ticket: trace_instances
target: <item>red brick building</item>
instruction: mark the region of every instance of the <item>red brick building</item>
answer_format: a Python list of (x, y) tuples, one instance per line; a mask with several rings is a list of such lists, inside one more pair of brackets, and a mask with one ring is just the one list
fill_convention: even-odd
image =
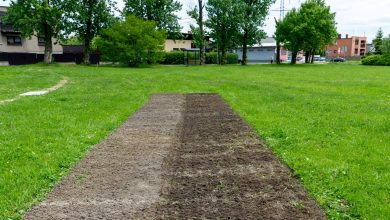
[(355, 36), (349, 37), (347, 34), (345, 38), (342, 38), (341, 34), (340, 34), (335, 44), (327, 46), (326, 51), (327, 58), (328, 57), (359, 57), (367, 54), (367, 37), (359, 37)]

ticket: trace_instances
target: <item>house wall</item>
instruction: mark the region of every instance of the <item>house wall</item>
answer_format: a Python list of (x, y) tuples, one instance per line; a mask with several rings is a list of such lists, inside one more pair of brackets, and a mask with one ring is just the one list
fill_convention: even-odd
[[(275, 47), (252, 47), (247, 49), (247, 56), (248, 62), (270, 62), (272, 57), (275, 59)], [(242, 60), (243, 49), (239, 49), (235, 52), (238, 54), (239, 58), (239, 60)]]
[[(0, 33), (0, 52), (15, 53), (34, 53), (43, 54), (44, 52), (44, 46), (39, 46), (38, 43), (38, 39), (36, 36), (32, 36), (31, 39), (26, 38), (22, 38), (22, 45), (8, 45), (7, 40), (7, 34), (5, 33)], [(63, 53), (63, 49), (61, 45), (59, 43), (55, 44), (56, 40), (57, 39), (53, 39), (53, 54), (61, 54)]]
[(367, 38), (365, 37), (361, 37), (353, 36), (349, 38), (347, 35), (346, 38), (341, 38), (337, 39), (336, 44), (327, 46), (327, 56), (330, 57), (359, 57), (367, 54)]
[(169, 39), (168, 38), (165, 42), (165, 48), (164, 48), (166, 52), (174, 51), (174, 49), (187, 49), (192, 48), (192, 40), (176, 40), (176, 41)]

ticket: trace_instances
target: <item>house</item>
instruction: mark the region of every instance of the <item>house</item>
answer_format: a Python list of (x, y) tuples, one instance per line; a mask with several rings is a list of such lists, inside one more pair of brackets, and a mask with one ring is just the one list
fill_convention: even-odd
[(193, 42), (193, 37), (192, 33), (188, 32), (190, 33), (182, 33), (182, 38), (180, 39), (175, 39), (175, 40), (170, 38), (166, 39), (164, 49), (166, 52), (177, 51), (185, 49), (195, 48), (195, 44)]
[(326, 55), (331, 58), (338, 57), (359, 57), (363, 56), (367, 54), (367, 37), (361, 37), (355, 36), (349, 37), (348, 33), (344, 39), (341, 34), (339, 34), (338, 39), (337, 39), (335, 44), (327, 46), (326, 51)]
[[(267, 38), (262, 40), (260, 44), (257, 44), (247, 48), (247, 54), (248, 62), (251, 63), (257, 63), (270, 62), (273, 58), (275, 61), (276, 57), (276, 50), (277, 46), (276, 41), (274, 38), (270, 37)], [(288, 51), (284, 49), (281, 49), (281, 60), (285, 62), (288, 58)], [(236, 49), (235, 53), (238, 54), (240, 60), (242, 60), (243, 49), (241, 48)]]
[[(6, 14), (8, 7), (0, 6), (0, 53), (27, 53), (44, 54), (44, 47), (45, 41), (43, 37), (32, 36), (31, 38), (23, 38), (20, 31), (13, 29), (15, 28), (11, 25), (4, 24), (2, 21), (2, 17)], [(53, 39), (53, 54), (62, 54), (63, 50), (62, 46), (58, 43), (56, 39)]]

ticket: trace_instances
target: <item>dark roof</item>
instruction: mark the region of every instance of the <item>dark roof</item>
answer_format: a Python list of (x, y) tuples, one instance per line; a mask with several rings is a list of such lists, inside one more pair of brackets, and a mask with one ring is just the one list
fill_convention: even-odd
[(63, 53), (83, 53), (84, 51), (84, 46), (82, 45), (62, 45), (63, 47)]

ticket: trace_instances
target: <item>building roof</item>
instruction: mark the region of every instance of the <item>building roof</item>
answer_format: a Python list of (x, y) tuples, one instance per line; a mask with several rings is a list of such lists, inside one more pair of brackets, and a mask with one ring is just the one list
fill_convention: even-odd
[(267, 47), (274, 47), (278, 46), (276, 44), (276, 40), (272, 37), (268, 37), (266, 38), (261, 40), (260, 44), (256, 44), (250, 47), (251, 48)]

